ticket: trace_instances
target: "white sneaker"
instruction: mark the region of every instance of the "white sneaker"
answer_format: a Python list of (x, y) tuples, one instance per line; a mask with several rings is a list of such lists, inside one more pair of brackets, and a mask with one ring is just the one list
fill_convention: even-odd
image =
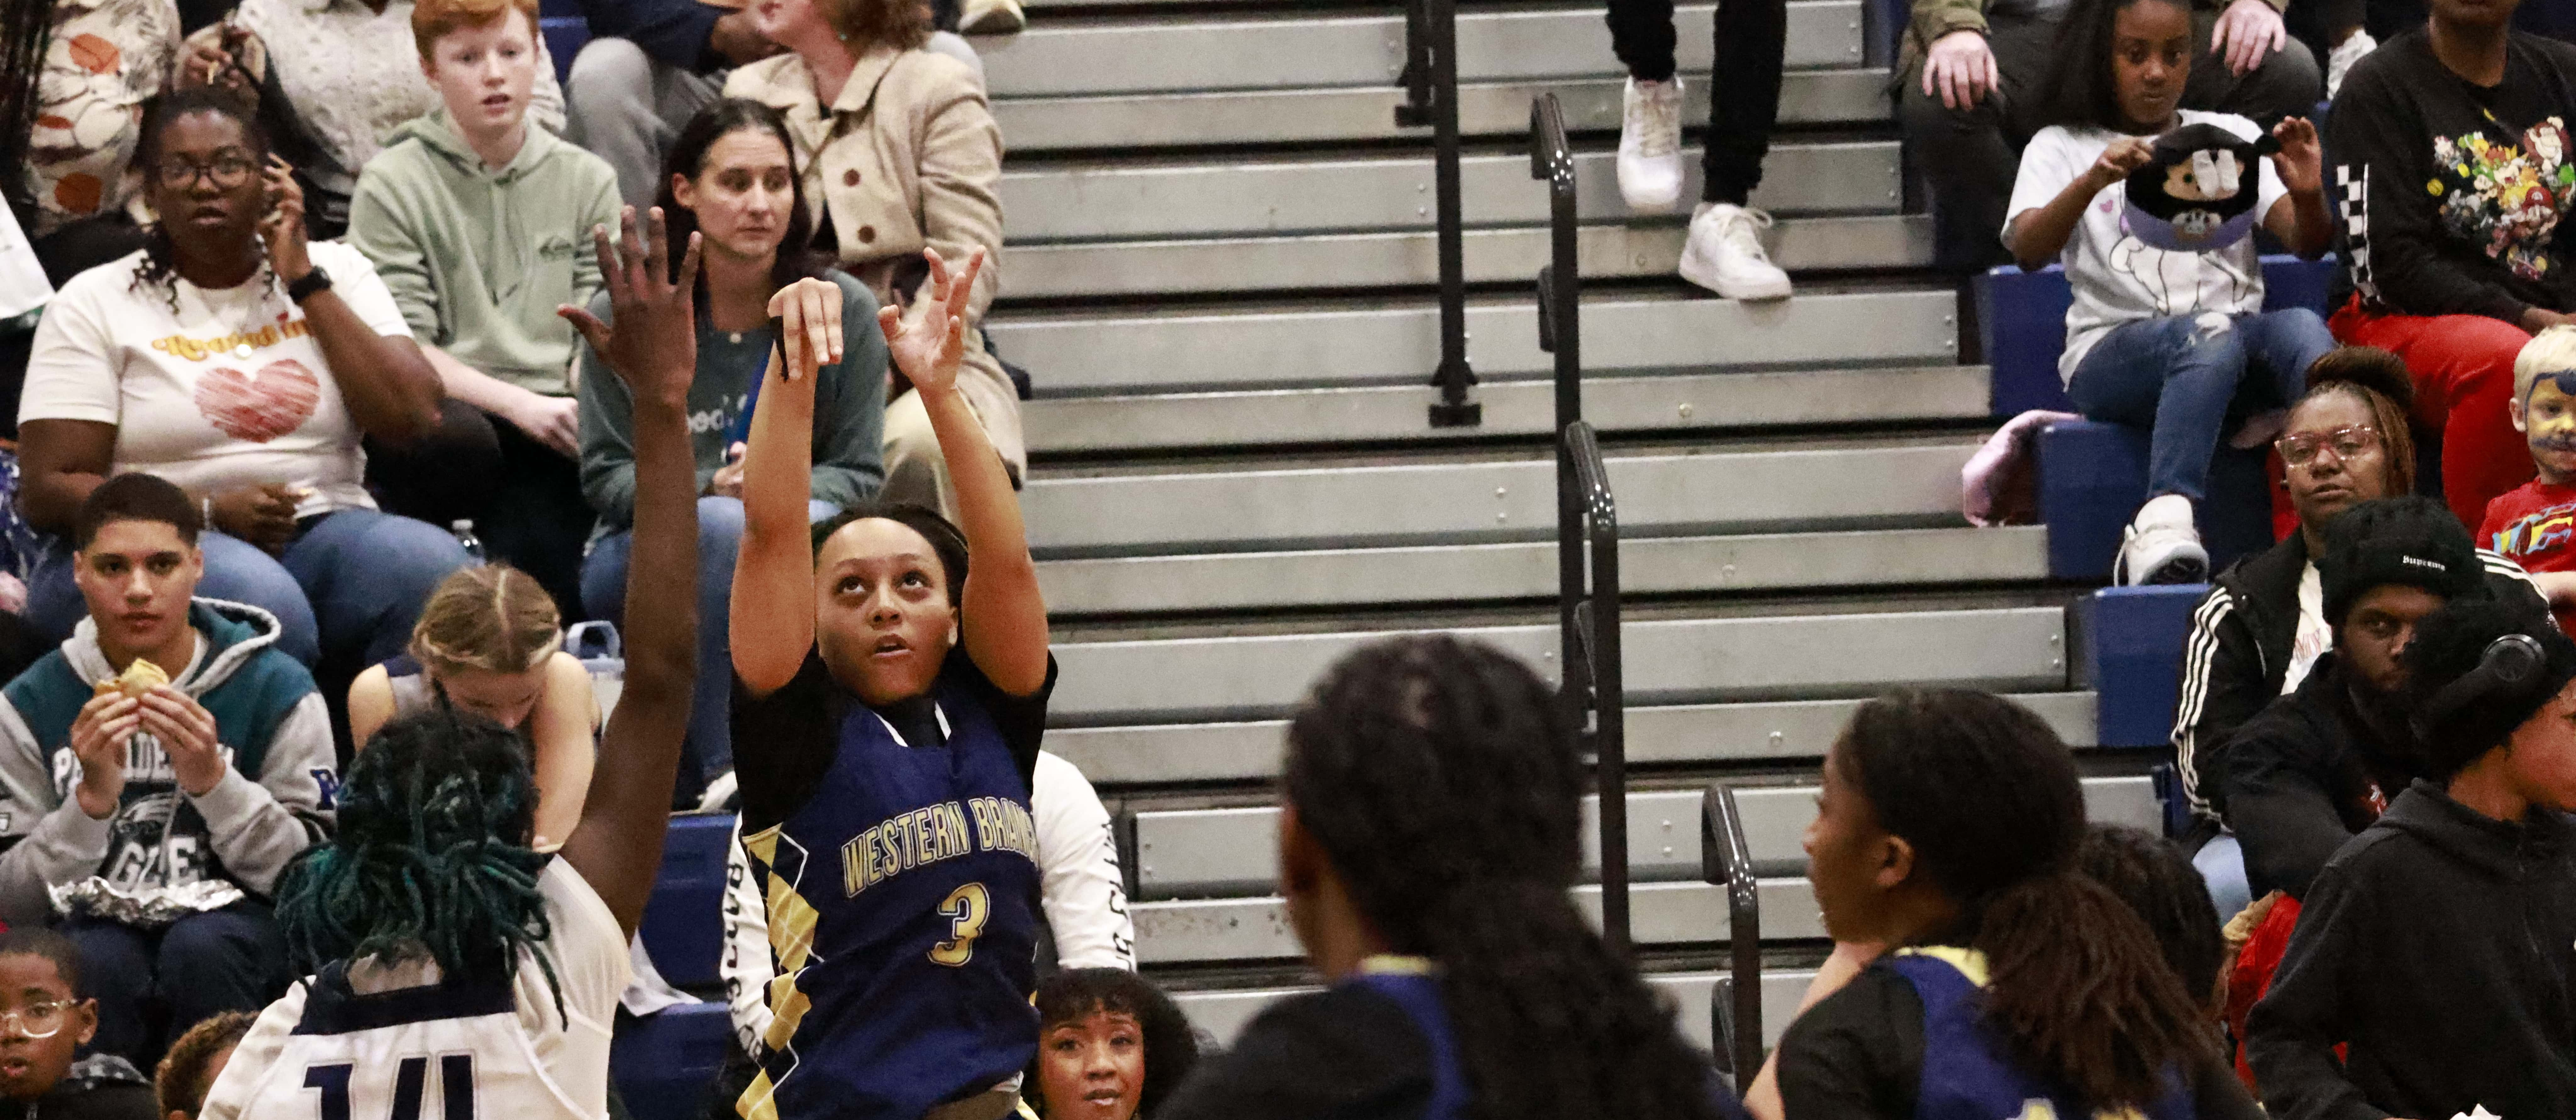
[(2113, 582), (2123, 586), (2181, 584), (2205, 582), (2208, 572), (2208, 557), (2195, 528), (2189, 499), (2169, 494), (2152, 499), (2141, 508), (2126, 531), (2113, 573)]
[(1667, 212), (1680, 198), (1684, 175), (1680, 146), (1682, 82), (1677, 74), (1668, 81), (1649, 82), (1627, 79), (1623, 94), (1623, 121), (1616, 168), (1621, 195), (1631, 209)]
[(1694, 213), (1679, 265), (1680, 276), (1729, 300), (1766, 300), (1787, 298), (1793, 289), (1786, 273), (1769, 260), (1758, 231), (1772, 227), (1773, 219), (1761, 210), (1724, 203), (1701, 203)]
[(703, 813), (728, 811), (738, 808), (739, 794), (738, 781), (735, 770), (728, 768), (709, 783), (702, 795), (696, 811)]
[(2376, 49), (2378, 42), (2366, 31), (2357, 30), (2342, 43), (2330, 52), (2327, 64), (2326, 85), (2329, 101), (2336, 96), (2344, 79), (2355, 64)]
[(1026, 19), (1020, 0), (964, 0), (958, 29), (963, 33), (978, 35), (1009, 34), (1025, 29)]

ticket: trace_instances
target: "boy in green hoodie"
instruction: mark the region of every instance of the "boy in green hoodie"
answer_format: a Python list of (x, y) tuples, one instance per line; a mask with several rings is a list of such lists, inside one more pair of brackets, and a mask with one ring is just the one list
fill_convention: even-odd
[(395, 510), (443, 523), (469, 518), (491, 553), (534, 575), (567, 611), (577, 610), (579, 557), (594, 518), (579, 489), (577, 408), (571, 376), (576, 337), (555, 309), (586, 306), (603, 283), (588, 240), (594, 226), (617, 226), (620, 202), (615, 173), (605, 161), (532, 125), (526, 117), (536, 69), (537, 0), (420, 0), (411, 17), (423, 70), (445, 107), (404, 124), (363, 170), (354, 193), (347, 240), (375, 263), (451, 397), (438, 436), (406, 449), (376, 449), (375, 477)]

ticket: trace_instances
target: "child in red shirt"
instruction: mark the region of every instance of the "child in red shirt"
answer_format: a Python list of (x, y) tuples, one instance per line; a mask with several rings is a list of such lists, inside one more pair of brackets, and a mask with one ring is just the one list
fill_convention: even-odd
[(2523, 433), (2537, 468), (2536, 479), (2489, 502), (2478, 535), (2479, 543), (2524, 567), (2553, 608), (2561, 629), (2576, 637), (2576, 327), (2560, 326), (2544, 330), (2520, 350), (2515, 367), (2516, 384), (2508, 412), (2515, 428)]

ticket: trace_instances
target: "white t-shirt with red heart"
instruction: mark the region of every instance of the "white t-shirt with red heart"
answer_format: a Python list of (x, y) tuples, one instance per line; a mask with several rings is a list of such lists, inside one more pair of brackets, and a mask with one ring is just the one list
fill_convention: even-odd
[[(193, 490), (216, 491), (261, 484), (287, 484), (312, 490), (296, 509), (299, 517), (375, 505), (363, 487), (364, 459), (357, 429), (303, 312), (263, 270), (253, 283), (209, 291), (177, 277), (164, 284), (136, 281), (141, 252), (72, 277), (49, 304), (36, 334), (19, 409), (19, 421), (60, 419), (116, 425), (112, 472), (146, 471)], [(398, 307), (367, 258), (338, 241), (309, 245), (310, 260), (332, 277), (334, 291), (368, 327), (383, 335), (412, 337)]]

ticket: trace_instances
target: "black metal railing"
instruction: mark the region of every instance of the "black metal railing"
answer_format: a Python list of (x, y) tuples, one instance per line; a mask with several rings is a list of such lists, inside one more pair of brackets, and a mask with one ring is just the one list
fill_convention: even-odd
[(1434, 136), (1436, 229), (1439, 276), (1440, 360), (1431, 380), (1441, 395), (1429, 408), (1429, 424), (1434, 427), (1481, 426), (1481, 405), (1471, 398), (1476, 379), (1468, 362), (1464, 312), (1463, 223), (1460, 177), (1460, 130), (1456, 52), (1456, 0), (1407, 0), (1407, 62), (1400, 79), (1407, 99), (1395, 109), (1395, 124), (1405, 128), (1432, 127)]
[(1704, 793), (1701, 838), (1703, 880), (1726, 888), (1729, 910), (1730, 973), (1712, 999), (1713, 1036), (1719, 1042), (1719, 1062), (1734, 1079), (1740, 1094), (1759, 1070), (1764, 1056), (1761, 990), (1760, 912), (1756, 869), (1744, 831), (1741, 812), (1733, 787), (1716, 782)]
[(1581, 420), (1579, 282), (1575, 237), (1576, 185), (1561, 110), (1553, 92), (1534, 98), (1531, 113), (1532, 177), (1550, 184), (1552, 259), (1538, 277), (1540, 346), (1553, 354), (1558, 477), (1561, 658), (1565, 674), (1561, 694), (1582, 735), (1582, 747), (1595, 761), (1599, 812), (1603, 931), (1611, 946), (1625, 954), (1631, 933), (1624, 769), (1624, 700), (1621, 662), (1616, 503), (1594, 429)]

